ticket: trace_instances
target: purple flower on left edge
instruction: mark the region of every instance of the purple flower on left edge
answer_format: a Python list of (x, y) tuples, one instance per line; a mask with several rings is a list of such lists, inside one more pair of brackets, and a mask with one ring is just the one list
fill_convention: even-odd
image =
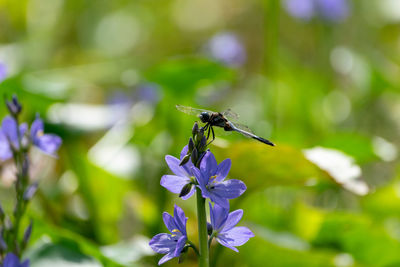
[(44, 131), (44, 126), (43, 122), (39, 116), (38, 115), (32, 124), (30, 133), (31, 137), (32, 144), (39, 148), (40, 150), (49, 155), (55, 156), (56, 153), (60, 146), (61, 146), (62, 142), (61, 138), (59, 136), (52, 134), (45, 134)]
[[(160, 183), (161, 185), (173, 193), (180, 194), (184, 186), (190, 183), (194, 182), (194, 177), (191, 168), (195, 166), (193, 164), (190, 159), (186, 164), (181, 166), (179, 165), (181, 161), (188, 151), (188, 147), (186, 145), (181, 152), (180, 156), (180, 160), (172, 156), (168, 155), (165, 158), (168, 165), (171, 170), (175, 175), (166, 175), (162, 176)], [(181, 197), (185, 200), (192, 196), (195, 191), (195, 186), (192, 186), (188, 194)]]
[(243, 210), (236, 210), (230, 213), (229, 212), (229, 208), (225, 208), (220, 206), (216, 203), (213, 208), (210, 202), (210, 215), (211, 225), (213, 229), (213, 233), (217, 240), (220, 244), (233, 250), (238, 252), (236, 246), (240, 246), (244, 244), (252, 237), (255, 235), (246, 227), (235, 227), (236, 225), (241, 219), (243, 215)]
[(28, 130), (28, 124), (24, 123), (18, 126), (16, 120), (10, 116), (7, 116), (3, 119), (0, 131), (0, 160), (6, 160), (10, 159), (13, 155), (11, 146), (16, 149), (19, 150), (18, 132), (19, 130), (19, 136), (22, 138)]
[(193, 166), (192, 171), (198, 183), (197, 187), (198, 186), (201, 190), (203, 198), (209, 198), (213, 202), (225, 208), (229, 208), (229, 203), (228, 199), (233, 199), (238, 197), (244, 193), (246, 189), (246, 185), (242, 181), (234, 179), (225, 180), (229, 172), (231, 165), (231, 159), (226, 159), (219, 164), (217, 162), (213, 154), (209, 150), (203, 158), (200, 164), (200, 169)]
[(7, 74), (7, 69), (6, 65), (0, 62), (0, 82), (2, 82), (5, 78), (6, 80)]
[(163, 219), (164, 223), (168, 229), (172, 234), (162, 233), (158, 234), (152, 238), (149, 244), (152, 249), (156, 252), (162, 254), (167, 254), (163, 257), (162, 257), (158, 263), (160, 265), (171, 259), (175, 257), (179, 257), (187, 241), (186, 224), (188, 218), (186, 217), (184, 212), (179, 206), (175, 205), (174, 210), (174, 216), (172, 217), (169, 213), (165, 212), (163, 214)]
[(20, 263), (20, 261), (18, 257), (14, 254), (12, 253), (8, 253), (5, 258), (2, 266), (1, 264), (0, 267), (29, 267), (29, 260), (25, 260), (24, 262)]

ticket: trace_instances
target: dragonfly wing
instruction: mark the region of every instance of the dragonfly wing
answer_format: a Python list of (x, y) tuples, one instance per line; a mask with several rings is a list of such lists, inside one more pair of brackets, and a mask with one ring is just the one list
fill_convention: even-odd
[(253, 134), (253, 131), (247, 126), (239, 123), (233, 122), (231, 122), (235, 127), (236, 128), (243, 131), (248, 133)]
[(203, 112), (212, 113), (212, 111), (202, 109), (198, 109), (186, 106), (178, 105), (176, 105), (176, 108), (180, 111), (185, 113), (189, 115), (198, 116)]
[(223, 116), (227, 118), (229, 120), (237, 120), (239, 119), (239, 115), (238, 114), (234, 112), (233, 112), (230, 108), (222, 112)]

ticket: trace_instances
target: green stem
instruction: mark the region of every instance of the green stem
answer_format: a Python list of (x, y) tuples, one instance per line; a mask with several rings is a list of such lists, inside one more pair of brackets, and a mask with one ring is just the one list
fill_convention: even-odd
[(193, 244), (190, 240), (186, 241), (189, 243), (190, 247), (192, 247), (195, 252), (197, 255), (198, 256), (200, 256), (199, 250), (197, 248), (194, 243)]
[(213, 232), (211, 236), (209, 237), (208, 244), (208, 248), (210, 248), (212, 241), (216, 234), (216, 232)]
[(209, 267), (209, 251), (208, 246), (207, 219), (206, 214), (205, 199), (203, 198), (200, 190), (196, 190), (197, 198), (197, 211), (198, 223), (199, 245), (200, 250), (199, 263), (199, 267)]

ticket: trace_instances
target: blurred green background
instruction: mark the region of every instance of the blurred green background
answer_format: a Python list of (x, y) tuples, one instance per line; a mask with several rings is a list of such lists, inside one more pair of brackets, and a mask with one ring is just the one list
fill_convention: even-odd
[[(57, 160), (35, 152), (31, 155), (34, 167), (33, 178), (40, 181), (40, 189), (29, 209), (29, 215), (35, 222), (30, 248), (25, 256), (31, 259), (32, 266), (155, 266), (162, 255), (154, 255), (148, 245), (150, 237), (166, 230), (161, 217), (163, 211), (172, 212), (174, 203), (180, 205), (189, 217), (188, 230), (190, 239), (197, 241), (195, 198), (184, 201), (160, 186), (160, 176), (171, 173), (164, 160), (166, 154), (177, 156), (188, 140), (195, 118), (176, 111), (176, 104), (220, 111), (230, 108), (241, 115), (240, 119), (258, 134), (278, 144), (272, 148), (235, 134), (225, 135), (220, 132), (211, 147), (219, 162), (228, 157), (232, 159), (230, 177), (243, 180), (249, 188), (243, 196), (231, 202), (232, 209), (243, 208), (244, 216), (240, 224), (248, 226), (256, 235), (236, 253), (214, 243), (210, 259), (214, 266), (400, 266), (400, 188), (398, 151), (400, 119), (400, 2), (396, 0), (347, 1), (343, 0), (136, 0), (93, 1), (77, 0), (0, 0), (0, 93), (9, 97), (15, 92), (24, 105), (24, 119), (31, 122), (37, 112), (46, 120), (46, 131), (60, 135), (64, 141)], [(1, 164), (2, 174), (0, 200), (8, 211), (13, 211), (12, 172), (9, 161)], [(191, 251), (182, 266), (197, 266), (196, 257)], [(177, 266), (176, 258), (164, 266)], [(2, 104), (0, 111), (3, 116), (7, 111)]]

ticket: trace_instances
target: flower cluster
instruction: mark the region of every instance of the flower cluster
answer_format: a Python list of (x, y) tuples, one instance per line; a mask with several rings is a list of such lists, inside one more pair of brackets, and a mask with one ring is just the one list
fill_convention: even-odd
[(327, 21), (334, 22), (338, 22), (342, 21), (348, 17), (349, 13), (349, 5), (348, 0), (286, 0), (284, 3), (285, 7), (289, 14), (294, 17), (306, 20), (309, 20), (314, 17), (318, 16)]
[[(192, 131), (194, 136), (189, 139), (189, 144), (182, 149), (179, 159), (169, 155), (165, 157), (166, 163), (174, 174), (172, 175), (164, 175), (161, 179), (161, 185), (173, 193), (179, 194), (182, 199), (188, 199), (196, 192), (200, 192), (197, 197), (209, 200), (210, 223), (206, 224), (209, 237), (207, 242), (209, 247), (214, 237), (221, 245), (231, 249), (237, 252), (237, 246), (241, 246), (255, 235), (246, 227), (236, 227), (243, 214), (243, 210), (236, 210), (229, 213), (229, 199), (237, 198), (245, 192), (246, 186), (242, 181), (234, 179), (227, 179), (231, 166), (231, 159), (226, 159), (218, 164), (214, 156), (207, 148), (207, 139), (204, 133), (204, 129), (198, 127), (196, 122)], [(182, 209), (175, 205), (174, 213), (174, 217), (165, 212), (163, 215), (164, 222), (171, 234), (163, 233), (153, 237), (149, 244), (152, 249), (157, 253), (166, 254), (158, 263), (159, 265), (175, 257), (179, 257), (187, 251), (191, 246), (199, 256), (197, 248), (188, 238), (186, 231), (186, 223), (187, 219)]]
[(29, 203), (38, 188), (38, 183), (31, 183), (29, 176), (30, 163), (29, 156), (29, 150), (33, 145), (46, 154), (54, 156), (62, 142), (60, 137), (52, 134), (45, 134), (43, 122), (38, 115), (30, 127), (25, 123), (19, 123), (19, 117), (22, 110), (22, 106), (14, 95), (11, 101), (6, 101), (6, 105), (10, 114), (3, 119), (0, 129), (0, 160), (4, 162), (13, 159), (16, 169), (16, 178), (15, 182), (16, 200), (14, 210), (11, 216), (6, 215), (0, 204), (0, 266), (5, 267), (26, 267), (30, 265), (28, 260), (20, 263), (19, 259), (27, 245), (31, 235), (32, 229), (32, 222), (26, 227), (22, 238), (20, 238), (20, 230), (23, 216)]

